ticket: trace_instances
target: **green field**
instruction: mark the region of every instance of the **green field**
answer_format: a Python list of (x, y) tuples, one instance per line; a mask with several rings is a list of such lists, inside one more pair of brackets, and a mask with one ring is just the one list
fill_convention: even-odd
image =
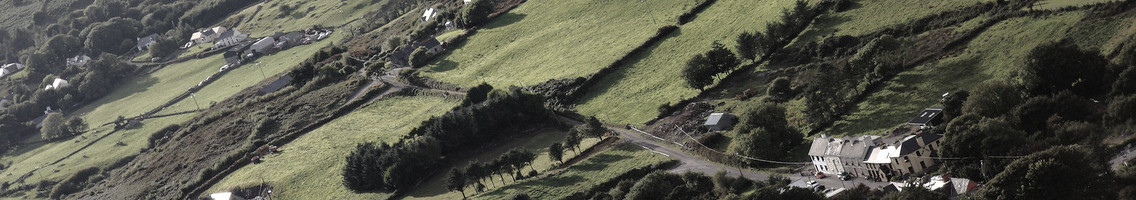
[(585, 192), (593, 186), (624, 173), (632, 169), (665, 162), (672, 159), (666, 156), (654, 153), (636, 145), (626, 143), (607, 150), (564, 170), (558, 174), (537, 179), (524, 181), (498, 189), (488, 191), (471, 198), (476, 199), (506, 199), (517, 193), (524, 192), (534, 199), (560, 199), (577, 192)]
[[(549, 146), (553, 143), (562, 142), (567, 135), (565, 131), (558, 131), (544, 130), (529, 136), (521, 136), (506, 144), (481, 152), (477, 155), (472, 157), (456, 161), (462, 167), (467, 166), (469, 162), (474, 160), (483, 161), (490, 161), (498, 157), (509, 150), (516, 148), (522, 148), (537, 154), (531, 168), (527, 167), (522, 171), (526, 176), (529, 171), (535, 168), (539, 173), (544, 174), (557, 163), (553, 162), (547, 154)], [(422, 183), (420, 187), (409, 193), (405, 199), (461, 199), (461, 193), (447, 190), (445, 186), (446, 176), (435, 176)], [(500, 180), (498, 175), (494, 175), (494, 183), (484, 182), (486, 186), (486, 190), (503, 187), (502, 183), (508, 185), (516, 184), (507, 174), (505, 180)], [(580, 147), (584, 149), (588, 148), (600, 141), (596, 138), (587, 138), (581, 141)], [(563, 156), (564, 161), (579, 155), (576, 152), (570, 151), (566, 151)], [(472, 186), (466, 188), (466, 195), (472, 194), (475, 190)], [(448, 172), (452, 167), (441, 170), (441, 172)]]
[(993, 26), (972, 40), (959, 55), (916, 67), (900, 74), (883, 86), (881, 90), (872, 94), (856, 106), (853, 111), (826, 131), (828, 135), (851, 135), (880, 133), (896, 127), (910, 119), (923, 109), (937, 104), (941, 94), (958, 90), (968, 90), (976, 84), (987, 80), (1004, 78), (1020, 68), (1024, 62), (1026, 54), (1035, 47), (1041, 44), (1059, 40), (1065, 36), (1072, 26), (1082, 19), (1085, 13), (1079, 11), (1058, 14), (1053, 16), (1034, 18), (1027, 17), (1010, 19)]
[(71, 116), (82, 116), (90, 125), (95, 126), (114, 121), (117, 116), (131, 117), (136, 116), (159, 106), (185, 92), (189, 88), (197, 84), (217, 71), (225, 62), (222, 55), (218, 54), (213, 56), (184, 62), (167, 66), (151, 74), (143, 74), (131, 80), (124, 81), (121, 85), (104, 97), (89, 103), (85, 106), (73, 112)]
[[(98, 137), (110, 131), (110, 128), (102, 128), (67, 140), (24, 148), (15, 152), (11, 152), (0, 158), (0, 162), (13, 162), (0, 176), (0, 182), (14, 183), (20, 176), (34, 169), (39, 168), (34, 175), (25, 180), (25, 184), (34, 184), (42, 180), (60, 180), (69, 176), (80, 170), (90, 167), (103, 167), (126, 157), (138, 154), (140, 149), (147, 147), (149, 135), (171, 124), (181, 123), (186, 120), (190, 119), (193, 115), (180, 115), (169, 117), (150, 119), (135, 127), (130, 127), (108, 136), (67, 159), (63, 160), (55, 165), (47, 165), (52, 162), (74, 152)], [(119, 141), (125, 145), (118, 145)]]
[[(228, 73), (195, 93), (197, 103), (203, 108), (207, 107), (210, 102), (219, 102), (237, 93), (246, 88), (254, 85), (260, 82), (266, 78), (271, 78), (279, 73), (283, 73), (291, 69), (324, 47), (343, 38), (346, 34), (336, 33), (321, 41), (306, 45), (298, 46), (256, 59), (243, 64), (239, 68), (233, 69)], [(192, 98), (187, 98), (158, 113), (160, 114), (192, 110), (197, 108)], [(218, 64), (218, 68), (213, 68), (214, 72), (220, 68)]]
[(717, 41), (731, 48), (736, 44), (734, 40), (738, 34), (747, 31), (764, 31), (766, 23), (777, 18), (782, 9), (794, 5), (792, 0), (767, 0), (756, 3), (750, 0), (720, 0), (703, 12), (691, 22), (685, 25), (643, 54), (635, 55), (628, 66), (622, 66), (599, 82), (593, 91), (584, 97), (576, 108), (582, 114), (595, 116), (609, 122), (635, 124), (644, 123), (658, 115), (657, 107), (664, 103), (676, 103), (682, 99), (696, 96), (699, 91), (688, 86), (682, 81), (681, 72), (687, 60), (695, 55), (710, 50), (712, 42)]
[(849, 9), (843, 12), (822, 14), (795, 41), (794, 45), (812, 41), (820, 41), (827, 37), (845, 35), (857, 36), (871, 33), (896, 24), (900, 24), (930, 15), (960, 8), (989, 0), (910, 0), (906, 1), (884, 0), (861, 0), (856, 2)]
[[(354, 19), (362, 18), (367, 12), (377, 9), (388, 2), (387, 1), (363, 0), (330, 1), (310, 0), (282, 0), (278, 1), (268, 1), (251, 6), (244, 10), (230, 16), (229, 18), (244, 17), (241, 24), (236, 28), (243, 33), (250, 34), (250, 37), (261, 37), (270, 35), (276, 32), (294, 31), (310, 28), (314, 25), (318, 25), (326, 27), (333, 27), (342, 25)], [(284, 5), (286, 5), (294, 10), (290, 14), (281, 16)]]
[(677, 16), (691, 8), (696, 0), (648, 1), (621, 1), (587, 0), (574, 1), (532, 0), (521, 5), (508, 13), (503, 14), (484, 26), (455, 49), (449, 50), (438, 57), (424, 70), (426, 76), (464, 86), (472, 86), (484, 82), (500, 87), (508, 85), (531, 85), (551, 79), (581, 77), (595, 72), (611, 63), (655, 34), (658, 28), (675, 22)]
[(274, 186), (273, 198), (288, 199), (383, 199), (389, 197), (390, 193), (356, 193), (343, 186), (341, 172), (344, 162), (344, 157), (355, 148), (355, 144), (366, 141), (393, 143), (422, 122), (433, 116), (439, 116), (459, 103), (454, 101), (448, 101), (439, 97), (418, 96), (414, 97), (395, 97), (378, 101), (346, 116), (341, 117), (280, 147), (281, 153), (266, 156), (262, 163), (245, 166), (226, 177), (206, 192), (219, 192), (235, 186), (252, 185), (264, 181)]
[(1064, 7), (1073, 6), (1079, 6), (1092, 4), (1106, 2), (1111, 2), (1116, 0), (1040, 0), (1035, 4), (1034, 9), (1059, 9)]

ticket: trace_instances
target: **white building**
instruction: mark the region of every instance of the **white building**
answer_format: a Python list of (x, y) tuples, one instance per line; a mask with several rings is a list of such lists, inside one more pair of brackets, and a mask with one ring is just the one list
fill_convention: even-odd
[(193, 33), (191, 36), (191, 40), (196, 43), (206, 43), (211, 42), (219, 37), (220, 33), (227, 31), (227, 28), (219, 26)]
[(231, 29), (221, 33), (220, 33), (215, 42), (215, 47), (226, 47), (234, 45), (246, 39), (248, 36), (247, 34), (243, 34), (235, 29)]
[(66, 65), (69, 67), (74, 66), (78, 67), (82, 67), (86, 65), (91, 59), (89, 56), (83, 55), (79, 55), (74, 57), (66, 59)]
[(434, 8), (427, 8), (424, 12), (421, 18), (422, 21), (425, 22), (437, 15), (437, 10)]
[(724, 113), (712, 113), (707, 119), (704, 123), (704, 126), (710, 131), (717, 131), (726, 130), (732, 127), (736, 121), (736, 117), (730, 114)]
[(246, 200), (245, 198), (232, 194), (234, 193), (228, 192), (224, 192), (220, 193), (214, 193), (209, 195), (210, 199), (217, 200)]
[(53, 81), (53, 83), (46, 86), (45, 89), (46, 90), (50, 90), (65, 87), (69, 86), (69, 82), (63, 79), (57, 78)]

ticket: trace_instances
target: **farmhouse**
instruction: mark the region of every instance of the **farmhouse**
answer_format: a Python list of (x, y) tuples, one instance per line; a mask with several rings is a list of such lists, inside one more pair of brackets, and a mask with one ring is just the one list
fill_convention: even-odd
[(219, 37), (219, 33), (225, 32), (228, 30), (224, 27), (219, 26), (197, 32), (193, 33), (191, 36), (191, 41), (198, 43), (206, 43), (211, 42)]
[(719, 131), (726, 130), (732, 127), (736, 121), (736, 117), (730, 114), (726, 113), (712, 113), (707, 119), (703, 125), (710, 131)]
[(272, 37), (266, 37), (252, 44), (250, 50), (256, 53), (260, 54), (264, 54), (269, 52), (275, 48), (276, 40)]
[(942, 112), (942, 108), (926, 108), (915, 117), (907, 123), (909, 124), (922, 127), (933, 127), (938, 125), (942, 122), (942, 118), (941, 114)]
[(882, 138), (878, 136), (862, 136), (855, 138), (844, 137), (840, 138), (833, 138), (823, 135), (815, 139), (808, 153), (817, 171), (833, 174), (840, 174), (845, 173), (855, 176), (865, 177), (871, 179), (886, 180), (892, 177), (922, 172), (937, 163), (932, 157), (937, 156), (940, 135), (924, 133), (919, 133), (912, 135)]
[(89, 56), (83, 55), (79, 55), (74, 57), (66, 59), (66, 65), (69, 67), (73, 66), (78, 67), (82, 67), (86, 65), (91, 59)]
[(9, 63), (11, 64), (6, 64), (1, 67), (0, 68), (0, 78), (13, 74), (23, 69), (24, 65), (17, 63)]
[(147, 49), (155, 42), (158, 35), (156, 34), (153, 34), (143, 37), (137, 39), (136, 49), (139, 51), (142, 51)]
[(51, 84), (46, 86), (45, 89), (45, 90), (49, 90), (56, 89), (69, 86), (69, 82), (63, 79), (57, 78), (52, 82), (54, 83)]
[(219, 48), (226, 47), (234, 45), (246, 39), (248, 36), (247, 34), (243, 34), (235, 29), (231, 29), (224, 32), (220, 33), (215, 42), (215, 47)]
[(409, 57), (411, 53), (419, 47), (425, 47), (430, 54), (435, 54), (439, 53), (444, 50), (441, 42), (432, 37), (427, 38), (412, 45), (404, 47), (393, 53), (390, 57), (390, 62), (399, 66), (409, 66)]

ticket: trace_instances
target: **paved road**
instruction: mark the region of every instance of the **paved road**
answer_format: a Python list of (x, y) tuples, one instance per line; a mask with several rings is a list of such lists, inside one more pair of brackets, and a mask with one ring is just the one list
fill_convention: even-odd
[(1113, 171), (1119, 171), (1121, 165), (1128, 165), (1127, 161), (1133, 159), (1136, 155), (1136, 147), (1129, 145), (1110, 160), (1109, 163)]
[[(619, 134), (621, 138), (627, 141), (651, 150), (658, 153), (666, 155), (679, 161), (679, 165), (667, 171), (678, 173), (689, 171), (712, 175), (717, 172), (724, 170), (732, 177), (736, 177), (740, 174), (749, 179), (759, 181), (764, 181), (768, 180), (771, 174), (763, 172), (758, 172), (726, 166), (706, 160), (700, 157), (694, 156), (684, 151), (673, 148), (664, 144), (664, 142), (651, 136), (647, 136), (638, 132), (620, 127), (612, 127), (607, 127)], [(885, 182), (877, 182), (858, 178), (847, 181), (841, 181), (835, 178), (831, 178), (817, 179), (813, 176), (785, 175), (795, 183), (800, 181), (799, 185), (811, 180), (816, 180), (827, 188), (853, 187), (858, 184), (864, 184), (872, 188), (877, 188), (889, 184)]]

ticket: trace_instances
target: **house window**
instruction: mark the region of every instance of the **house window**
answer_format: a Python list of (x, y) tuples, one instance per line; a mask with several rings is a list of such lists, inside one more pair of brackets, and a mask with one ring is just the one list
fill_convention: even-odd
[(921, 151), (916, 151), (916, 155), (918, 156), (922, 156), (921, 153)]
[(920, 164), (921, 168), (925, 168), (923, 169), (927, 168), (927, 167), (924, 162), (925, 161), (920, 161)]
[(909, 172), (907, 173), (914, 173), (913, 167), (908, 167)]

